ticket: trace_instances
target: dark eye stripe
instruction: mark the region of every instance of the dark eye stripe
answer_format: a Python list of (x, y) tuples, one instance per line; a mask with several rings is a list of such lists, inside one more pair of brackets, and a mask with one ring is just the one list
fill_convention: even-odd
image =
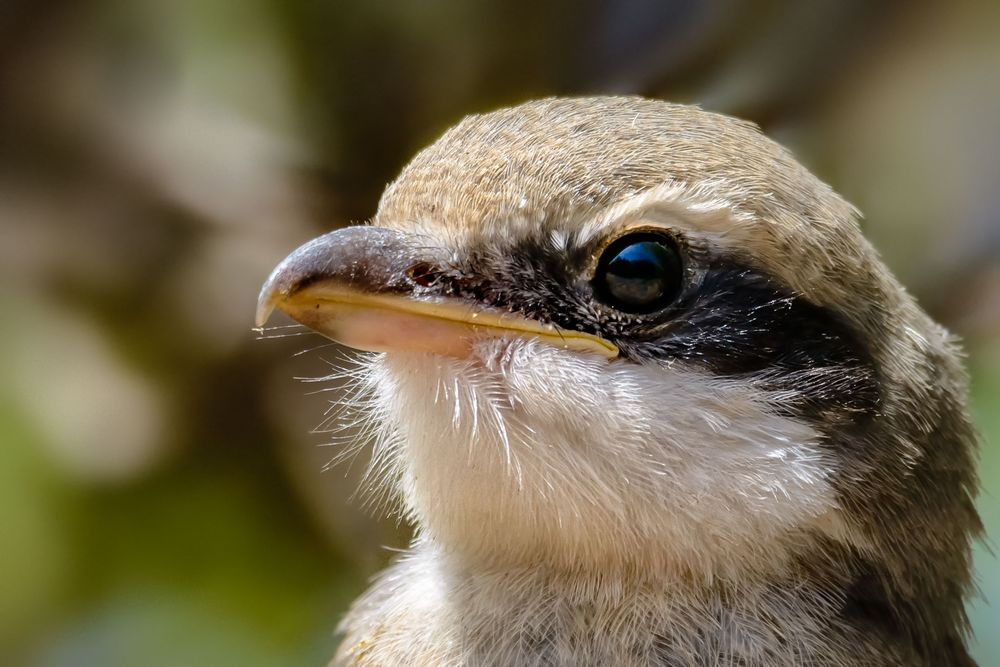
[(700, 283), (675, 306), (676, 314), (657, 324), (623, 329), (614, 342), (628, 355), (638, 359), (680, 360), (707, 368), (720, 375), (748, 378), (762, 389), (788, 392), (789, 402), (783, 408), (800, 415), (850, 421), (877, 412), (880, 402), (876, 368), (869, 352), (847, 323), (835, 313), (791, 293), (769, 277), (732, 259), (718, 258), (709, 262)]
[(544, 243), (523, 242), (502, 252), (493, 247), (471, 252), (466, 265), (454, 267), (431, 289), (503, 309), (510, 309), (531, 318), (604, 337), (619, 347), (623, 360), (640, 363), (681, 361), (722, 376), (740, 377), (762, 389), (781, 392), (788, 397), (775, 408), (815, 422), (852, 422), (877, 413), (881, 403), (877, 368), (862, 340), (841, 317), (796, 295), (775, 280), (737, 258), (696, 253), (688, 255), (690, 280), (686, 280), (680, 295), (663, 309), (644, 313), (630, 313), (608, 307), (601, 298), (594, 280), (587, 274), (587, 258), (591, 250), (583, 248), (569, 254)]

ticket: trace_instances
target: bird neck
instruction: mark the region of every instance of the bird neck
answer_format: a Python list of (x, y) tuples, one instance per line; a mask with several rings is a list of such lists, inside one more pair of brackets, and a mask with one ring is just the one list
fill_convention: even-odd
[(347, 636), (341, 650), (342, 660), (354, 664), (712, 664), (718, 661), (749, 666), (806, 664), (897, 665), (925, 664), (894, 610), (884, 606), (885, 595), (874, 593), (878, 576), (855, 572), (859, 562), (843, 556), (801, 560), (795, 568), (756, 579), (682, 579), (653, 572), (574, 570), (486, 565), (422, 542), (395, 564), (353, 608), (344, 625)]

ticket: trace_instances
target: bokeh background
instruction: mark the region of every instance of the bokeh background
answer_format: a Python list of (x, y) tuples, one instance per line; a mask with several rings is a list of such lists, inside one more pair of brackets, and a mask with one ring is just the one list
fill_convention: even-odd
[[(33, 666), (320, 665), (334, 652), (334, 625), (347, 604), (406, 537), (406, 526), (371, 518), (352, 497), (360, 465), (334, 467), (324, 414), (340, 387), (294, 379), (323, 376), (344, 352), (296, 329), (271, 330), (263, 341), (250, 330), (257, 289), (274, 264), (292, 248), (323, 231), (370, 216), (382, 189), (412, 154), (465, 114), (548, 94), (633, 92), (701, 105), (754, 120), (866, 213), (865, 230), (929, 312), (965, 338), (973, 384), (973, 410), (983, 433), (981, 511), (995, 537), (1000, 527), (1000, 2), (906, 1), (507, 0), (502, 2), (289, 0), (6, 0), (0, 10), (0, 583), (0, 664)], [(983, 597), (970, 607), (982, 665), (1000, 665), (1000, 600), (1000, 566), (985, 544), (976, 548)]]

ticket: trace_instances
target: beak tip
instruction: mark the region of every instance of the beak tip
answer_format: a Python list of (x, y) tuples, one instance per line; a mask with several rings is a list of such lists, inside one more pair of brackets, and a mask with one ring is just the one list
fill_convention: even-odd
[(256, 328), (260, 328), (265, 325), (274, 309), (274, 305), (273, 300), (268, 299), (259, 301), (256, 309), (254, 322)]
[(297, 268), (297, 259), (301, 253), (301, 247), (277, 265), (268, 277), (261, 289), (258, 297), (255, 315), (255, 327), (260, 328), (264, 326), (280, 302), (287, 298), (294, 289), (295, 285), (302, 276), (302, 271)]
[(256, 328), (262, 328), (266, 323), (269, 318), (271, 313), (273, 310), (273, 306), (269, 304), (263, 304), (258, 306), (256, 311), (254, 323)]
[(255, 327), (260, 328), (265, 325), (282, 297), (281, 290), (276, 289), (275, 281), (269, 279), (260, 292), (255, 313)]

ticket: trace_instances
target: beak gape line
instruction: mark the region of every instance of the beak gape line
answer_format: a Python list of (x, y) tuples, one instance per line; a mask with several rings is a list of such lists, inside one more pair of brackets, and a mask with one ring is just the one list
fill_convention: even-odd
[(407, 351), (432, 353), (458, 357), (468, 356), (475, 341), (491, 337), (533, 337), (558, 348), (597, 355), (610, 359), (618, 357), (618, 347), (603, 339), (586, 333), (564, 329), (454, 297), (415, 294), (410, 269), (425, 262), (412, 254), (407, 236), (398, 232), (374, 227), (350, 227), (327, 234), (304, 245), (292, 253), (276, 267), (260, 292), (256, 315), (256, 326), (263, 326), (275, 308), (331, 339), (356, 349), (379, 352)]

